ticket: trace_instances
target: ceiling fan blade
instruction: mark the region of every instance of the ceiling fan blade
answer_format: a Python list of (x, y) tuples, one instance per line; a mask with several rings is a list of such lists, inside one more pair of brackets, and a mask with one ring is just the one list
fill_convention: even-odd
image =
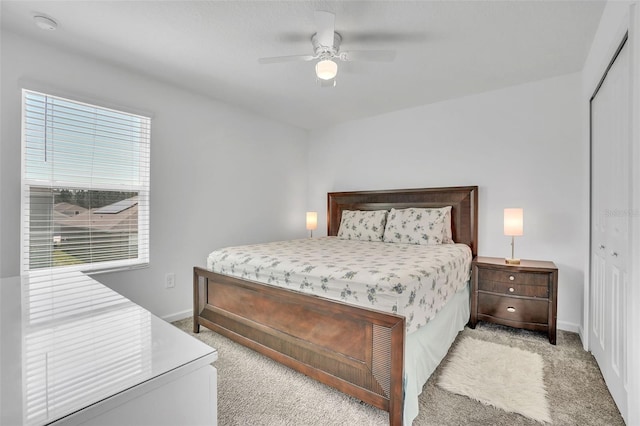
[(390, 62), (394, 60), (396, 56), (396, 52), (392, 50), (364, 50), (362, 51), (357, 50), (353, 51), (341, 51), (338, 55), (339, 59), (343, 61), (361, 61), (384, 62)]
[(287, 62), (308, 61), (311, 61), (317, 58), (313, 55), (291, 55), (289, 56), (269, 57), (263, 58), (259, 58), (258, 61), (261, 64), (284, 63)]
[(334, 42), (335, 22), (335, 16), (333, 13), (322, 11), (315, 11), (315, 20), (317, 31), (317, 41), (320, 46), (329, 47), (333, 46)]

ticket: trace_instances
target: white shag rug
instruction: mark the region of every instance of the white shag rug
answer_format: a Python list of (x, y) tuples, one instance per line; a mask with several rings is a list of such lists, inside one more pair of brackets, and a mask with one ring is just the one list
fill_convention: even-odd
[(463, 395), (488, 405), (510, 412), (514, 412), (542, 423), (551, 423), (550, 411), (543, 379), (543, 361), (541, 355), (520, 349), (470, 338), (464, 338), (455, 347), (439, 378), (438, 385), (444, 389), (457, 394)]

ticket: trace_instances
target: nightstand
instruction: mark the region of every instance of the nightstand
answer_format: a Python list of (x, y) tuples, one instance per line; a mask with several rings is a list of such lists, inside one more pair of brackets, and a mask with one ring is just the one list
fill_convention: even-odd
[(482, 257), (476, 257), (472, 264), (472, 283), (470, 327), (474, 329), (478, 321), (483, 321), (495, 323), (517, 328), (547, 332), (550, 343), (556, 345), (557, 295), (557, 284), (558, 270), (553, 262), (545, 261), (522, 260), (519, 265), (507, 265), (504, 258)]

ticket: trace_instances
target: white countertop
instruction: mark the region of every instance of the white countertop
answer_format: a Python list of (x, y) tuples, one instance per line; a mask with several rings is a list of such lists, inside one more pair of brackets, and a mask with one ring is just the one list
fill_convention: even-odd
[(0, 422), (3, 426), (48, 424), (146, 382), (185, 367), (194, 369), (217, 360), (217, 351), (159, 318), (93, 279), (81, 273), (74, 272), (53, 277), (49, 274), (0, 280)]

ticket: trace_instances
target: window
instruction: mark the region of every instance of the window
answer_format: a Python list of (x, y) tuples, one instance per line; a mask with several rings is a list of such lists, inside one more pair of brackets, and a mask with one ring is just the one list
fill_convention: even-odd
[(48, 268), (77, 269), (83, 271), (110, 270), (147, 264), (149, 260), (149, 184), (150, 118), (104, 108), (23, 89), (22, 222), (22, 238), (21, 257), (23, 273)]

